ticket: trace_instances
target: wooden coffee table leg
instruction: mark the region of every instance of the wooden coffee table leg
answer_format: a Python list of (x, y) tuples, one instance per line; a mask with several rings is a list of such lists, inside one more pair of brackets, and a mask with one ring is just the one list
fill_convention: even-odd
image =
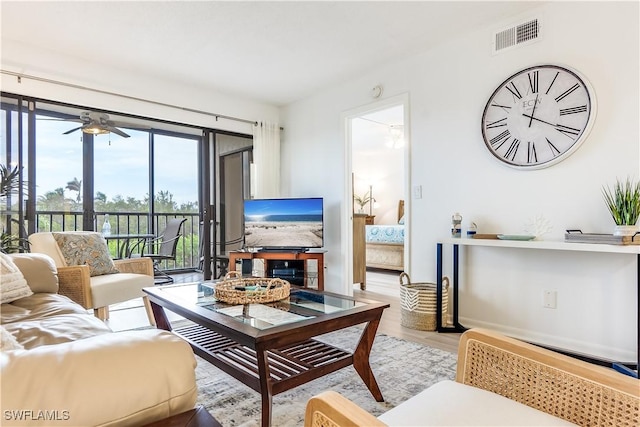
[[(369, 362), (369, 356), (373, 344), (380, 320), (380, 316), (376, 319), (369, 322), (366, 326), (359, 342), (353, 354), (353, 365), (355, 369), (378, 403), (385, 401), (372, 371)], [(382, 310), (379, 315), (382, 316)]]
[(270, 427), (271, 423), (272, 396), (272, 389), (270, 379), (270, 372), (268, 364), (268, 359), (267, 352), (264, 350), (256, 349), (257, 355), (256, 353), (258, 368), (258, 372), (260, 380), (262, 410), (261, 427)]
[(156, 304), (150, 300), (151, 307), (156, 324), (157, 328), (166, 330), (171, 331), (172, 329), (165, 312), (162, 306)]

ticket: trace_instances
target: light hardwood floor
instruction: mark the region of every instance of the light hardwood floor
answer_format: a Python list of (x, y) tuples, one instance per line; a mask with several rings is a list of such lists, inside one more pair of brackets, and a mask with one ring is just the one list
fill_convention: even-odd
[[(423, 331), (419, 331), (401, 326), (401, 314), (399, 298), (399, 272), (367, 271), (367, 289), (362, 292), (357, 284), (354, 288), (354, 297), (367, 299), (390, 303), (390, 307), (384, 311), (379, 327), (377, 332), (398, 338), (455, 353), (458, 346), (460, 334), (456, 333), (442, 333)], [(141, 298), (116, 305), (110, 307), (110, 319), (106, 322), (114, 331), (138, 328), (148, 326), (148, 322)], [(202, 275), (198, 273), (188, 273), (173, 276), (176, 283), (187, 283), (202, 280)], [(179, 319), (179, 316), (168, 313), (170, 320)]]
[(384, 311), (382, 319), (378, 331), (387, 335), (456, 353), (457, 351), (460, 335), (459, 333), (441, 333), (425, 331), (420, 331), (408, 328), (401, 325), (401, 315), (399, 295), (399, 272), (367, 271), (367, 285), (365, 291), (360, 290), (359, 286), (354, 287), (354, 296), (390, 303), (390, 308)]

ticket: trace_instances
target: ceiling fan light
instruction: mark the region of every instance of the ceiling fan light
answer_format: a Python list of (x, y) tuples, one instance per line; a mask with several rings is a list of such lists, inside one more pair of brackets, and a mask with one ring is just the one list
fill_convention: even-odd
[(404, 138), (403, 127), (402, 125), (389, 125), (389, 134), (387, 139), (386, 146), (394, 149), (403, 148), (405, 144)]
[(110, 133), (108, 132), (110, 131), (101, 126), (97, 125), (90, 125), (82, 128), (82, 132), (95, 135)]

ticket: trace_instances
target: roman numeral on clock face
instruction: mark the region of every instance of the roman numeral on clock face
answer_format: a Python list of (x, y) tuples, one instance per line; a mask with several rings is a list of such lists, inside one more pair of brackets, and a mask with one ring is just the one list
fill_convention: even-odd
[(560, 150), (547, 138), (545, 138), (552, 153), (555, 158), (558, 154), (560, 154)]
[(587, 105), (583, 105), (581, 106), (571, 108), (561, 109), (560, 108), (559, 116), (566, 115), (580, 113), (588, 111), (587, 110)]
[(490, 129), (505, 126), (507, 126), (506, 119), (507, 119), (505, 116), (505, 118), (497, 120), (486, 125), (486, 129)]
[(580, 134), (581, 130), (567, 126), (557, 124), (555, 129), (567, 136), (571, 137), (571, 135), (576, 135), (576, 136)]
[(502, 108), (506, 113), (509, 113), (511, 108), (511, 106), (509, 106), (498, 104), (494, 102), (494, 103), (491, 104), (492, 107)]
[(510, 135), (510, 131), (506, 130), (505, 131), (494, 137), (490, 140), (490, 143), (493, 147), (497, 144), (499, 144), (497, 148), (499, 148), (505, 141), (509, 139)]
[(537, 156), (535, 145), (535, 143), (531, 142), (528, 142), (527, 161), (529, 163), (534, 163), (538, 161)]
[[(511, 92), (514, 97), (521, 100), (522, 96), (517, 88), (514, 83), (515, 82), (510, 82), (505, 88), (510, 92)], [(508, 86), (510, 85), (511, 87)]]
[(535, 71), (532, 73), (528, 73), (529, 84), (531, 92), (532, 93), (538, 93), (538, 89), (539, 71)]
[(579, 88), (579, 84), (577, 83), (575, 84), (560, 95), (559, 96), (555, 98), (556, 102), (559, 102), (577, 89)]
[(551, 88), (554, 84), (556, 80), (559, 75), (559, 72), (556, 72), (556, 73), (545, 93), (546, 94), (548, 94)]
[(505, 154), (505, 158), (508, 158), (513, 161), (514, 160), (518, 150), (520, 143), (521, 142), (517, 139), (515, 137), (506, 153)]

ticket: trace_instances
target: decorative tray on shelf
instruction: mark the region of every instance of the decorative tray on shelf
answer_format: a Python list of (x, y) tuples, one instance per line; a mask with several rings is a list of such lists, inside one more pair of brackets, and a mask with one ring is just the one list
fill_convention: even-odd
[(536, 236), (530, 235), (523, 235), (503, 234), (498, 234), (497, 237), (500, 240), (508, 240), (525, 241), (529, 241), (535, 239)]
[(566, 230), (565, 239), (566, 242), (585, 243), (613, 244), (620, 245), (640, 245), (640, 232), (633, 236), (619, 236), (611, 234), (595, 233), (584, 233), (580, 230)]
[(243, 278), (240, 273), (231, 270), (225, 277), (223, 281), (216, 283), (214, 294), (216, 299), (227, 304), (257, 304), (271, 302), (281, 300), (288, 297), (290, 293), (290, 282), (279, 278), (267, 278), (259, 277)]
[(471, 237), (475, 239), (505, 240), (528, 241), (533, 240), (537, 237), (532, 235), (508, 234), (476, 234)]

